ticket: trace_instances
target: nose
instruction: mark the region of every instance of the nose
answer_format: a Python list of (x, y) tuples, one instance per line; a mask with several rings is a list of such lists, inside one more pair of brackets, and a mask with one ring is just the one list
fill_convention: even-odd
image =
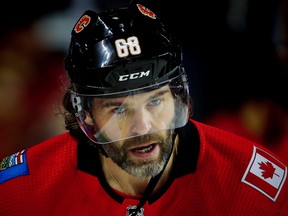
[(131, 120), (131, 127), (130, 129), (133, 135), (144, 134), (148, 133), (151, 129), (152, 125), (151, 123), (152, 119), (151, 113), (145, 109), (139, 109), (134, 111), (133, 116)]

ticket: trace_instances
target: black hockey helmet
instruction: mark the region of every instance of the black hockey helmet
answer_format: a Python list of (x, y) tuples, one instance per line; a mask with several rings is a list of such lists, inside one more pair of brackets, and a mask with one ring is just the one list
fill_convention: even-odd
[(104, 144), (101, 140), (101, 131), (94, 131), (84, 122), (85, 116), (83, 110), (86, 110), (84, 102), (89, 97), (121, 97), (148, 91), (162, 87), (167, 84), (169, 84), (177, 96), (178, 93), (184, 102), (181, 106), (184, 111), (180, 114), (179, 120), (183, 116), (181, 123), (174, 124), (172, 128), (181, 127), (187, 123), (187, 110), (189, 110), (189, 97), (188, 86), (186, 80), (186, 75), (182, 66), (182, 52), (179, 44), (175, 39), (165, 28), (163, 24), (154, 12), (141, 4), (132, 4), (125, 8), (112, 9), (99, 13), (89, 10), (85, 11), (77, 22), (72, 31), (70, 47), (65, 59), (65, 70), (72, 84), (72, 101), (74, 108), (82, 129), (91, 140), (97, 143)]
[(162, 23), (154, 13), (149, 9), (138, 3), (127, 8), (114, 9), (98, 14), (89, 10), (84, 13), (73, 28), (71, 41), (69, 51), (65, 61), (65, 67), (68, 75), (75, 89), (78, 93), (89, 94), (99, 94), (114, 93), (132, 90), (150, 85), (167, 81), (179, 75), (182, 71), (181, 66), (182, 56), (180, 46), (174, 39), (165, 29)]

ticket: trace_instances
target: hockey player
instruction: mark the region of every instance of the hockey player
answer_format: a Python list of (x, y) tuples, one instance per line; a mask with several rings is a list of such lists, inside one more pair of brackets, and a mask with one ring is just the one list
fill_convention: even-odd
[(5, 158), (0, 165), (0, 215), (59, 216), (93, 215), (126, 216), (130, 215), (145, 216), (172, 216), (227, 215), (264, 216), (288, 215), (288, 196), (287, 165), (271, 152), (260, 145), (235, 135), (193, 120), (191, 114), (191, 103), (187, 78), (182, 61), (181, 47), (152, 10), (144, 5), (133, 2), (129, 7), (109, 10), (99, 13), (88, 10), (84, 12), (73, 28), (70, 46), (65, 61), (65, 68), (71, 85), (64, 98), (66, 128), (70, 131)]

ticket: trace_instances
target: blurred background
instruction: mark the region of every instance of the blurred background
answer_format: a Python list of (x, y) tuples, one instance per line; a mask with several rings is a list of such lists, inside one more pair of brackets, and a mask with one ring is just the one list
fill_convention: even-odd
[[(265, 1), (253, 0), (221, 0), (217, 1), (209, 0), (199, 1), (144, 0), (143, 4), (154, 11), (174, 32), (182, 44), (184, 55), (184, 64), (190, 80), (190, 90), (193, 101), (194, 119), (225, 129), (260, 143), (266, 146), (288, 161), (288, 8), (288, 0)], [(58, 106), (61, 105), (63, 93), (68, 85), (64, 71), (63, 60), (69, 44), (71, 30), (78, 19), (86, 9), (92, 9), (100, 12), (105, 9), (117, 7), (128, 6), (129, 0), (44, 0), (36, 2), (31, 0), (18, 2), (9, 1), (1, 14), (0, 49), (0, 159), (22, 149), (36, 144), (46, 139), (64, 132), (65, 126), (62, 117), (58, 115)]]

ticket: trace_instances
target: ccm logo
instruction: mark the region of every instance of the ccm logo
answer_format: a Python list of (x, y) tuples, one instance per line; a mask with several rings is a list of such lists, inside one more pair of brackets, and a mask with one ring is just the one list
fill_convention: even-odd
[(123, 75), (119, 76), (119, 80), (120, 82), (123, 81), (136, 79), (141, 78), (145, 76), (147, 76), (145, 77), (149, 76), (150, 70), (147, 71), (145, 72), (146, 71), (134, 73), (126, 75)]

